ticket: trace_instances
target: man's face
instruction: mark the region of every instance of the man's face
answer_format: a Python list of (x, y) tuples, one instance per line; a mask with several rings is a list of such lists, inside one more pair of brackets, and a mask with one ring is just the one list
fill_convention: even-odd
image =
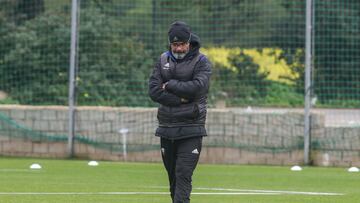
[(174, 42), (170, 44), (172, 53), (176, 59), (183, 59), (188, 52), (189, 52), (190, 47), (190, 43), (186, 42)]

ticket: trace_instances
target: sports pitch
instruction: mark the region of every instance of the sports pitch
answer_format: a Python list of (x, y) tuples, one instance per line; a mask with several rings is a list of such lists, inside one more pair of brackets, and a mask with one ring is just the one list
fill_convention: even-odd
[[(64, 160), (30, 159), (10, 158), (0, 157), (0, 203), (11, 203), (69, 202), (84, 203), (96, 202), (137, 203), (171, 203), (167, 187), (167, 177), (165, 171), (160, 163), (141, 163), (99, 162), (99, 166), (88, 166), (86, 160)], [(230, 165), (211, 165), (199, 164), (193, 178), (193, 190), (191, 202), (198, 203), (290, 203), (329, 203), (347, 202), (351, 203), (360, 202), (360, 173), (349, 173), (346, 168), (333, 168), (305, 167), (303, 171), (297, 172), (290, 171), (290, 167)], [(43, 167), (39, 170), (32, 170), (28, 167), (34, 163), (38, 163)]]

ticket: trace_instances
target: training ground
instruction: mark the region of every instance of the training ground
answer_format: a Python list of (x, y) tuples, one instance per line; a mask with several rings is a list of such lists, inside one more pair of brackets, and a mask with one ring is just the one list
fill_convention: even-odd
[[(88, 166), (88, 160), (64, 160), (30, 159), (11, 158), (1, 157), (0, 162), (0, 203), (14, 203), (25, 202), (48, 203), (65, 202), (88, 203), (92, 202), (141, 203), (169, 203), (170, 199), (167, 187), (167, 177), (165, 171), (160, 163), (143, 163), (99, 162), (99, 166)], [(199, 164), (193, 178), (192, 203), (236, 203), (240, 202), (263, 203), (319, 203), (324, 202), (338, 203), (346, 202), (351, 203), (360, 202), (360, 173), (349, 173), (346, 168), (334, 168), (306, 167), (301, 171), (291, 171), (289, 167), (245, 165), (211, 165)], [(42, 169), (32, 169), (28, 168), (35, 162), (41, 165)]]

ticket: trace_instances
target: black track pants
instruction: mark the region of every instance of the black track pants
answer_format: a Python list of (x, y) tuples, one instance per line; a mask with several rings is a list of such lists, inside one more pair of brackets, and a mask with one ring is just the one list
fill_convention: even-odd
[(198, 162), (201, 149), (202, 141), (202, 137), (193, 137), (185, 139), (177, 140), (170, 140), (161, 138), (161, 149), (163, 162), (168, 174), (171, 196), (173, 203), (190, 203), (190, 195), (192, 188), (192, 176)]

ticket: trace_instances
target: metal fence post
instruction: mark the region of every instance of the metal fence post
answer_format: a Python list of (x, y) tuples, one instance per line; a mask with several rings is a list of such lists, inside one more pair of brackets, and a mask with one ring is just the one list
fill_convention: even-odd
[(310, 132), (311, 122), (310, 118), (311, 102), (311, 82), (312, 50), (312, 31), (313, 27), (312, 23), (313, 13), (312, 8), (313, 10), (313, 4), (312, 0), (307, 0), (306, 3), (306, 24), (305, 53), (305, 101), (304, 124), (304, 164), (307, 165), (310, 163)]
[(72, 157), (74, 153), (74, 146), (75, 122), (75, 96), (76, 80), (77, 58), (78, 31), (78, 22), (79, 12), (78, 7), (80, 0), (72, 0), (71, 24), (71, 45), (70, 54), (69, 87), (69, 117), (68, 140), (68, 157)]

